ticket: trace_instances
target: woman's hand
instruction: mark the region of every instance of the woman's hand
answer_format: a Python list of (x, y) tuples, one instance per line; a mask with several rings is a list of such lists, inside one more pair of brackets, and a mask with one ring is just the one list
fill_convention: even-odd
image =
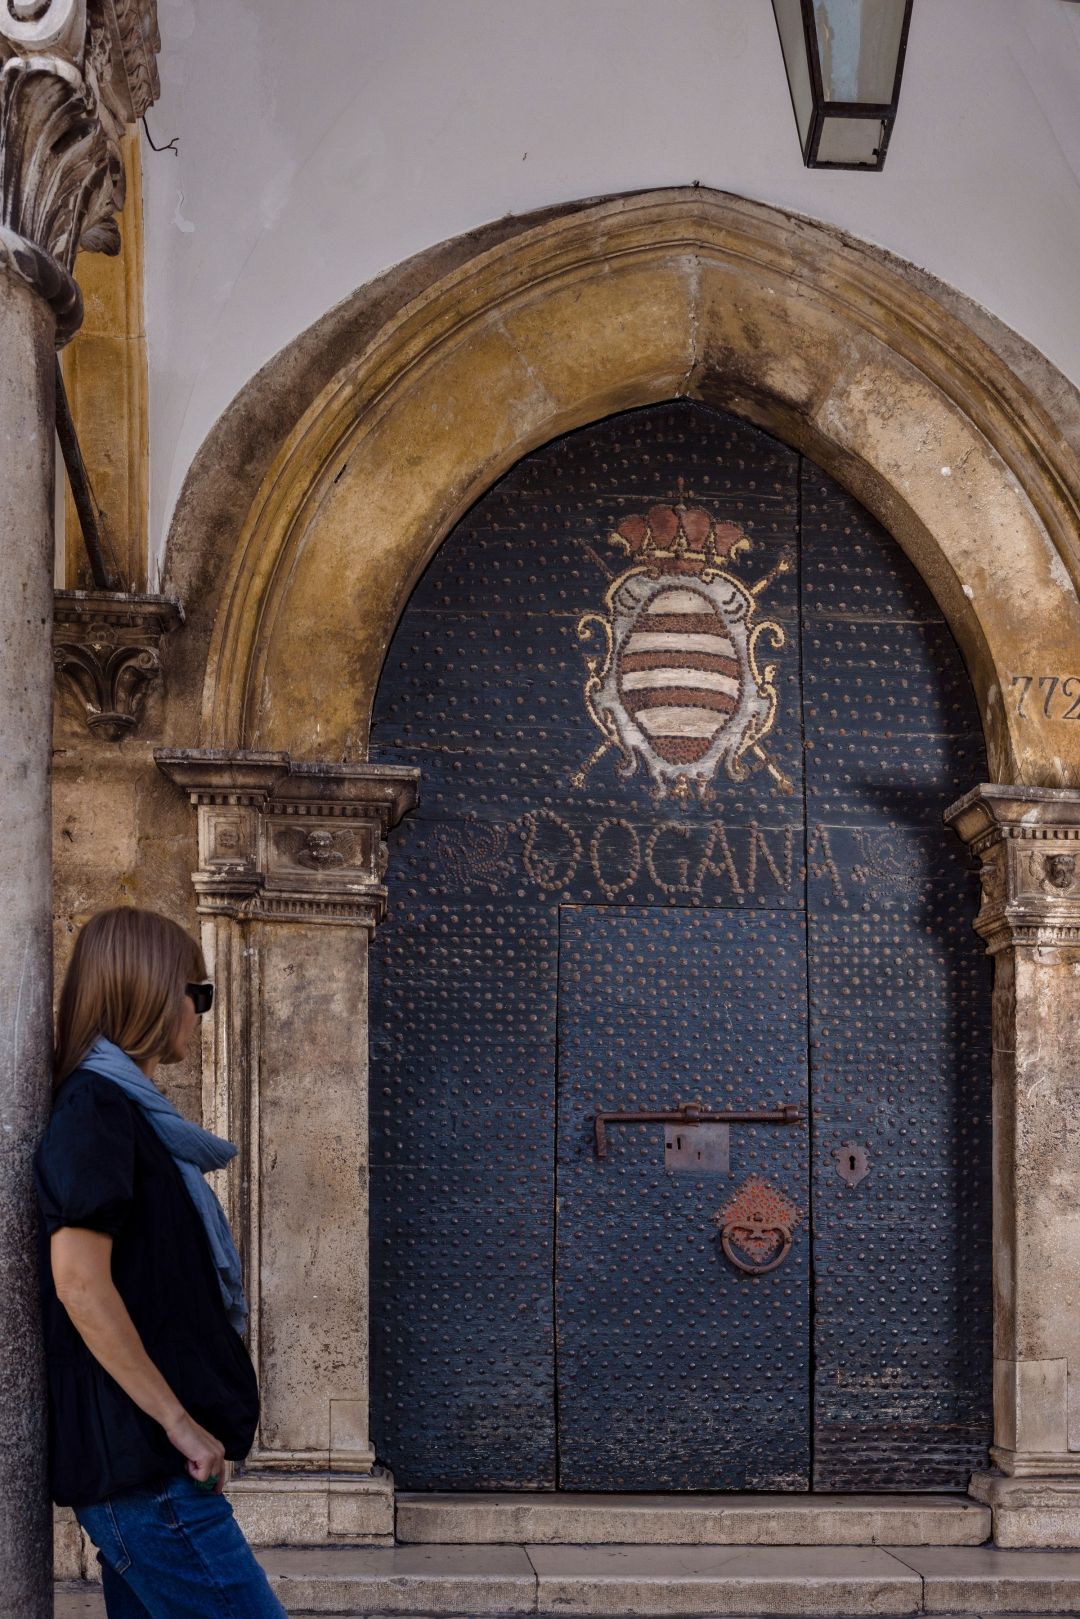
[(184, 1412), (172, 1425), (165, 1428), (166, 1436), (171, 1444), (186, 1458), (188, 1475), (201, 1484), (214, 1480), (213, 1493), (222, 1494), (226, 1480), (226, 1464), (223, 1444)]

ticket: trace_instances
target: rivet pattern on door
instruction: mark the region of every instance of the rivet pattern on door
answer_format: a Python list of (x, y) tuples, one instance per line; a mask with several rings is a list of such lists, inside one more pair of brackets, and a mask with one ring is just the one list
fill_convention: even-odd
[[(406, 1488), (546, 1487), (556, 1482), (556, 1394), (574, 1431), (561, 1454), (601, 1488), (678, 1488), (743, 1458), (724, 1436), (759, 1412), (737, 1348), (767, 1326), (779, 1378), (803, 1379), (791, 1431), (805, 1432), (808, 1365), (802, 1267), (815, 1248), (816, 1483), (833, 1489), (961, 1489), (987, 1452), (989, 1401), (988, 968), (971, 933), (963, 851), (941, 832), (941, 808), (987, 773), (970, 687), (941, 613), (897, 546), (841, 489), (787, 448), (737, 419), (684, 402), (620, 416), (540, 449), (517, 466), (458, 524), (415, 589), (387, 659), (374, 716), (372, 757), (421, 766), (421, 811), (392, 836), (389, 916), (372, 954), (373, 1425), (378, 1453)], [(757, 616), (780, 625), (784, 645), (766, 647), (778, 706), (763, 747), (790, 795), (763, 764), (740, 781), (719, 770), (704, 797), (654, 796), (646, 767), (622, 776), (613, 747), (574, 780), (602, 742), (585, 698), (596, 646), (578, 631), (633, 561), (612, 537), (627, 520), (682, 501), (753, 540), (724, 563), (748, 587), (768, 577)], [(554, 1053), (565, 1030), (559, 987), (573, 908), (667, 918), (697, 938), (687, 918), (741, 918), (776, 934), (782, 955), (732, 933), (707, 973), (715, 1016), (693, 1040), (687, 1035), (681, 942), (661, 974), (641, 947), (596, 965), (594, 1048), (606, 1042), (628, 1107), (699, 1097), (742, 1108), (792, 1101), (782, 1067), (810, 1055), (816, 1153), (812, 1200), (785, 1154), (802, 1131), (732, 1131), (729, 1175), (665, 1171), (663, 1130), (624, 1132), (603, 1172), (612, 1203), (593, 1211), (611, 1251), (581, 1254), (580, 1334), (592, 1309), (596, 1386), (609, 1386), (629, 1342), (641, 1393), (632, 1412), (614, 1419), (612, 1449), (584, 1411), (567, 1414), (581, 1384), (568, 1337), (556, 1346), (552, 1308), (555, 1173), (563, 1236), (573, 1229), (576, 1170), (597, 1174), (586, 1118), (616, 1094), (563, 1092), (556, 1166)], [(758, 1173), (808, 1211), (780, 1268), (757, 1278), (726, 1261), (712, 1216), (749, 1173)], [(706, 1264), (716, 1303), (730, 1287), (764, 1317), (715, 1316), (700, 1333), (682, 1310)], [(766, 1488), (804, 1485), (807, 1454), (748, 1456)], [(696, 1386), (697, 1435), (670, 1425), (671, 1369)], [(869, 1146), (870, 1174), (848, 1187), (832, 1154), (842, 1140)], [(629, 1189), (647, 1154), (656, 1176), (656, 1231)], [(723, 1378), (700, 1358), (708, 1344), (731, 1352)], [(664, 681), (688, 661), (657, 659)], [(723, 1021), (730, 1000), (745, 1028)]]

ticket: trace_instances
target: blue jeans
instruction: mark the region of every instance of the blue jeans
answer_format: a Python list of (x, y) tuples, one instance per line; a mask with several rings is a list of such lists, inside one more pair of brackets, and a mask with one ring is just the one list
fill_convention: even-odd
[(123, 1492), (94, 1505), (76, 1509), (76, 1517), (98, 1549), (108, 1619), (286, 1619), (285, 1611), (274, 1595), (239, 1526), (225, 1497), (201, 1490), (187, 1475), (175, 1475), (151, 1485)]

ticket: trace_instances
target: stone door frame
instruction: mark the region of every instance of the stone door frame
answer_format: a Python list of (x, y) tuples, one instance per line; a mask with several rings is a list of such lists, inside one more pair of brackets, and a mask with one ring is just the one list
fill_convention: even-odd
[[(370, 1470), (365, 1335), (366, 941), (379, 913), (386, 830), (408, 806), (416, 784), (365, 764), (371, 707), (390, 638), (418, 575), (458, 518), (509, 466), (540, 444), (619, 410), (684, 396), (736, 412), (803, 451), (849, 489), (895, 536), (933, 592), (964, 654), (983, 718), (991, 777), (949, 814), (986, 870), (981, 928), (995, 953), (995, 1460), (1001, 1472), (979, 1480), (1003, 1543), (1080, 1544), (1080, 1328), (1068, 1318), (1080, 1229), (1070, 1189), (1080, 1182), (1080, 1130), (1072, 1131), (1069, 1014), (1080, 989), (1075, 854), (1080, 842), (1080, 729), (1065, 719), (1080, 681), (1080, 393), (1014, 333), (932, 277), (822, 225), (738, 197), (692, 188), (606, 199), (496, 224), (421, 255), (359, 292), (266, 366), (225, 413), (194, 462), (169, 535), (168, 581), (188, 606), (189, 630), (169, 699), (164, 769), (198, 807), (201, 864), (194, 883), (209, 950), (231, 964), (204, 1052), (204, 1094), (212, 1115), (253, 1143), (253, 1181), (233, 1212), (262, 1241), (256, 1349), (269, 1412), (243, 1486), (261, 1539), (387, 1535), (391, 1483)], [(316, 1285), (326, 1231), (362, 1256), (345, 1292)], [(310, 1054), (328, 1073), (319, 1106), (289, 1110), (289, 1073)], [(290, 960), (308, 983), (338, 988), (280, 1012)], [(285, 1347), (290, 1339), (323, 1345), (304, 1377)], [(333, 1057), (341, 1018), (359, 1037), (350, 1063)], [(266, 1258), (265, 1210), (283, 1207), (273, 1259)], [(309, 841), (284, 834), (303, 815)]]

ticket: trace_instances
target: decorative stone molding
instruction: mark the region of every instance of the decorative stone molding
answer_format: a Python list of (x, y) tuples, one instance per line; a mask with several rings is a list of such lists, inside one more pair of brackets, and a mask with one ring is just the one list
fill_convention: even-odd
[(180, 603), (164, 596), (136, 596), (63, 590), (54, 592), (54, 668), (63, 690), (93, 733), (118, 742), (137, 727), (148, 689), (160, 676), (162, 638), (184, 621)]
[(163, 771), (199, 809), (199, 868), (193, 877), (201, 914), (246, 919), (343, 923), (373, 928), (385, 913), (386, 834), (417, 801), (418, 771), (404, 767), (294, 762), (287, 754), (215, 750), (158, 750), (154, 756)]
[(0, 0), (0, 266), (18, 275), (51, 303), (56, 318), (58, 343), (66, 341), (79, 326), (82, 304), (71, 274), (78, 248), (116, 253), (120, 243), (114, 216), (123, 207), (125, 182), (120, 142), (125, 125), (136, 121), (159, 92), (154, 54), (159, 47), (155, 0)]
[(1080, 794), (1073, 790), (982, 785), (951, 806), (944, 817), (980, 861), (982, 902), (975, 926), (993, 954), (1010, 945), (1080, 945)]

